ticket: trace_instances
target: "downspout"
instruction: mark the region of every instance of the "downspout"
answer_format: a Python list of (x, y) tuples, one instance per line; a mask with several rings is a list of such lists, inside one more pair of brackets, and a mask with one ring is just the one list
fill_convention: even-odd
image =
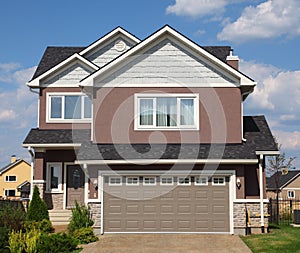
[(263, 192), (264, 194), (263, 187), (263, 157), (264, 159), (263, 154), (260, 154), (259, 157), (259, 176), (260, 194), (260, 215), (261, 221), (260, 219), (261, 227), (261, 232), (264, 233), (265, 233), (264, 215), (264, 199)]
[(34, 171), (34, 160), (35, 154), (34, 150), (30, 145), (28, 148), (28, 152), (30, 153), (31, 159), (31, 169), (30, 184), (30, 193), (29, 198), (31, 201), (33, 192), (33, 187)]

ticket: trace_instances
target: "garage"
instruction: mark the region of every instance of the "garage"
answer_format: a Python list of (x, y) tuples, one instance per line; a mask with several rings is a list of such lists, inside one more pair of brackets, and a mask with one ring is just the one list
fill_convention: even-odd
[(198, 175), (190, 176), (179, 175), (171, 176), (123, 175), (121, 176), (104, 176), (103, 187), (103, 233), (149, 233), (153, 232), (170, 233), (187, 233), (191, 232), (198, 233), (230, 233), (229, 182), (230, 176), (202, 176)]

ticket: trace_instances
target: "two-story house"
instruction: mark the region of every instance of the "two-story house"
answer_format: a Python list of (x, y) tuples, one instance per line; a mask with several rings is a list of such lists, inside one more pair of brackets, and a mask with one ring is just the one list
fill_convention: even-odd
[(253, 91), (256, 84), (252, 79), (238, 70), (238, 57), (233, 55), (230, 46), (200, 46), (169, 26), (164, 26), (142, 41), (119, 26), (87, 47), (48, 47), (45, 52), (32, 79), (28, 83), (28, 87), (39, 90), (39, 126), (28, 133), (23, 145), (34, 152), (34, 178), (32, 183), (40, 188), (41, 195), (47, 202), (49, 209), (72, 209), (75, 200), (90, 206), (95, 222), (95, 227), (101, 233), (214, 233), (244, 234), (246, 225), (246, 210), (250, 210), (257, 217), (251, 221), (252, 231), (263, 231), (268, 225), (265, 216), (267, 212), (267, 201), (265, 187), (265, 155), (279, 154), (264, 116), (243, 116), (243, 103)]
[(24, 188), (25, 185), (29, 185), (30, 180), (31, 176), (31, 168), (29, 163), (22, 159), (17, 159), (14, 154), (11, 158), (10, 163), (0, 169), (0, 198), (13, 199), (28, 198), (30, 191), (30, 187)]

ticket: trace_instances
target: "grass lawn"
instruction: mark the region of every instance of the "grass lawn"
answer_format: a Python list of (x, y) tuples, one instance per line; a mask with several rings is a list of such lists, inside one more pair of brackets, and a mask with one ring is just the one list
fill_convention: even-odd
[(291, 226), (286, 225), (284, 226), (270, 226), (270, 234), (261, 234), (241, 237), (244, 242), (246, 243), (253, 253), (278, 253), (276, 252), (285, 253), (295, 253), (300, 252), (300, 228), (295, 228)]

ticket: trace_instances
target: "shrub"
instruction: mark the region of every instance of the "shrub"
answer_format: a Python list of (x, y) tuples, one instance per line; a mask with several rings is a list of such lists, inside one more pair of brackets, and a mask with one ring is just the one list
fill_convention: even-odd
[(0, 211), (0, 227), (6, 227), (13, 230), (19, 230), (22, 228), (22, 224), (25, 220), (26, 218), (26, 214), (25, 210), (21, 206), (17, 206), (13, 207), (9, 204), (6, 204)]
[(9, 248), (11, 253), (24, 253), (22, 252), (31, 253), (37, 253), (37, 247), (41, 234), (42, 233), (38, 230), (34, 229), (23, 234), (22, 230), (15, 232), (14, 230), (10, 233), (9, 240)]
[(76, 230), (82, 228), (84, 228), (91, 227), (94, 223), (90, 216), (89, 208), (83, 205), (81, 207), (76, 200), (75, 204), (75, 208), (72, 211), (72, 216), (70, 222), (68, 226), (68, 230), (71, 234)]
[(9, 238), (9, 248), (11, 253), (22, 253), (25, 248), (25, 243), (24, 235), (22, 231), (23, 230), (21, 230), (17, 232), (13, 230), (11, 231)]
[(24, 222), (23, 227), (26, 230), (24, 231), (38, 230), (44, 233), (52, 233), (54, 229), (53, 229), (51, 221), (46, 219), (41, 220), (43, 221), (34, 221), (28, 220)]
[(74, 231), (72, 235), (77, 241), (80, 244), (86, 244), (97, 241), (98, 239), (97, 235), (96, 237), (95, 235), (92, 227), (88, 227), (86, 228), (81, 228)]
[(37, 245), (37, 252), (50, 253), (67, 253), (71, 252), (75, 250), (77, 246), (77, 243), (75, 239), (65, 233), (55, 233), (57, 234), (52, 234), (46, 235), (48, 234), (42, 234)]
[(5, 227), (0, 227), (0, 253), (8, 253), (10, 252), (8, 247), (9, 245), (9, 229)]
[(47, 206), (45, 202), (45, 201), (40, 198), (40, 194), (37, 186), (35, 186), (34, 189), (32, 197), (27, 213), (27, 220), (37, 221), (41, 221), (44, 219), (50, 220), (49, 219), (49, 215)]

